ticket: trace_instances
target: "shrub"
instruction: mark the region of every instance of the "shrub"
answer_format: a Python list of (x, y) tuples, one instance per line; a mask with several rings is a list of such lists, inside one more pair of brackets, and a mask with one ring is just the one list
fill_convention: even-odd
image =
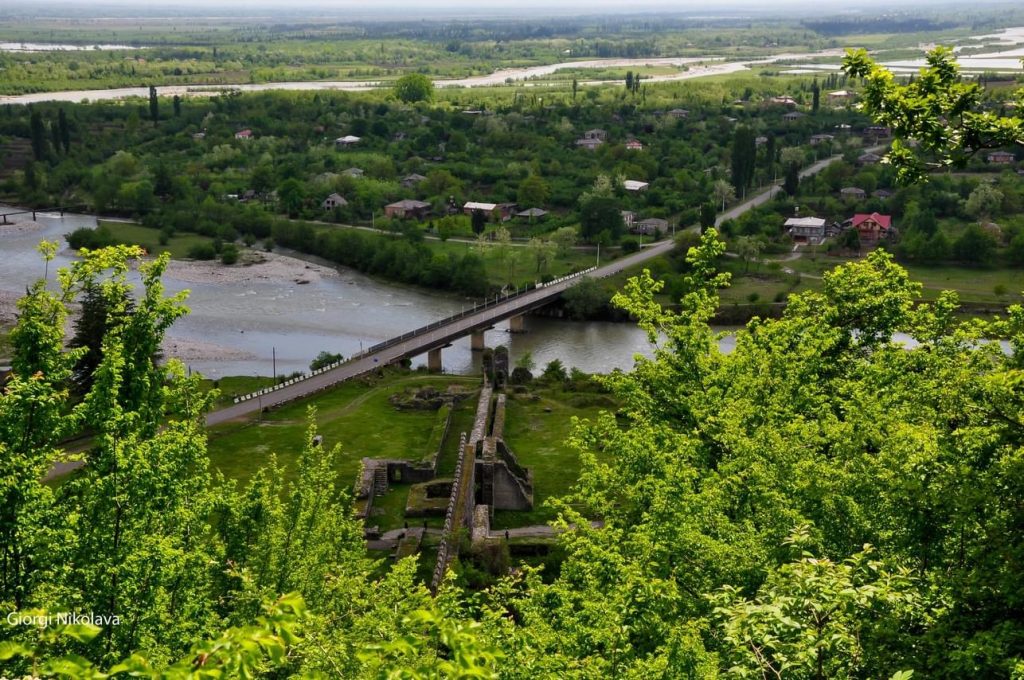
[(187, 253), (188, 257), (195, 260), (212, 260), (216, 259), (217, 253), (212, 244), (208, 243), (199, 243), (190, 247)]
[(227, 244), (222, 247), (220, 255), (221, 262), (226, 265), (232, 265), (238, 262), (239, 254), (237, 247), (233, 244)]

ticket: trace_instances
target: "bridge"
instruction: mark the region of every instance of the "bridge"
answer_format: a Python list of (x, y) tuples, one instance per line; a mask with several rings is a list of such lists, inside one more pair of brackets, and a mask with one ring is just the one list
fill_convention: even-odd
[(207, 426), (222, 423), (308, 396), (342, 382), (374, 371), (382, 367), (427, 353), (429, 370), (442, 370), (442, 349), (458, 339), (469, 336), (473, 350), (482, 350), (484, 346), (484, 332), (500, 322), (508, 319), (511, 332), (521, 332), (523, 315), (549, 304), (568, 289), (579, 283), (583, 277), (602, 278), (611, 276), (667, 253), (674, 247), (674, 242), (670, 240), (654, 244), (638, 252), (577, 274), (560, 278), (516, 294), (497, 298), (457, 314), (382, 342), (348, 359), (302, 379), (292, 381), (237, 399), (235, 403), (207, 415)]

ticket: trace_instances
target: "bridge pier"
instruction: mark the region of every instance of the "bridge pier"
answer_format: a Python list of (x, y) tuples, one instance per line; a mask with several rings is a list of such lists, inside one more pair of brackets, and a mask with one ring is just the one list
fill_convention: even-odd
[(520, 315), (509, 318), (509, 333), (522, 333), (526, 332), (524, 325), (524, 315)]
[(437, 348), (428, 351), (427, 358), (427, 367), (429, 372), (442, 372), (443, 369), (441, 356), (442, 348)]
[(485, 348), (485, 329), (480, 329), (482, 330), (473, 331), (470, 336), (471, 344), (471, 351), (483, 351)]

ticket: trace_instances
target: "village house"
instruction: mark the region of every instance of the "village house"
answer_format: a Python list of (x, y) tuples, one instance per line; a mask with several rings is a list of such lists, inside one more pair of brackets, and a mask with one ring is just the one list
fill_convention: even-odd
[(783, 95), (785, 96), (780, 96), (772, 97), (766, 101), (769, 104), (775, 106), (795, 107), (797, 103), (792, 97)]
[(659, 218), (646, 218), (633, 224), (628, 230), (633, 234), (657, 236), (668, 231), (669, 225), (667, 220)]
[(847, 187), (840, 190), (841, 197), (845, 199), (854, 199), (861, 200), (866, 198), (867, 194), (863, 189), (856, 187)]
[(502, 221), (510, 220), (516, 204), (508, 203), (502, 203), (500, 204), (468, 201), (463, 205), (463, 212), (468, 215), (472, 215), (475, 212), (484, 212), (488, 218), (496, 217)]
[(334, 143), (336, 148), (348, 148), (357, 144), (361, 141), (360, 137), (352, 135), (348, 135), (335, 139)]
[(844, 105), (853, 99), (855, 95), (851, 92), (846, 90), (838, 90), (833, 92), (829, 92), (826, 97), (828, 103), (833, 106)]
[(798, 120), (804, 117), (804, 114), (798, 111), (793, 111), (788, 113), (787, 113), (782, 116), (783, 119), (790, 122)]
[(192, 139), (197, 140), (201, 140), (205, 138), (206, 134), (205, 132), (199, 132), (192, 134)]
[(330, 211), (336, 208), (346, 207), (348, 203), (346, 199), (337, 193), (331, 193), (321, 204), (322, 210)]
[(689, 111), (685, 109), (676, 108), (667, 112), (667, 115), (677, 119), (683, 119), (689, 117)]
[(625, 146), (627, 150), (643, 150), (644, 146), (639, 140), (631, 138), (626, 142)]
[(416, 173), (412, 173), (402, 178), (401, 185), (405, 188), (411, 188), (428, 178), (424, 176)]
[(604, 141), (606, 141), (607, 137), (607, 132), (603, 129), (596, 128), (588, 130), (583, 133), (583, 139), (594, 139)]
[(890, 236), (892, 231), (892, 218), (888, 215), (882, 215), (878, 213), (873, 213), (869, 214), (855, 214), (851, 221), (851, 226), (858, 231), (859, 236), (862, 243), (875, 243)]
[(253, 138), (253, 132), (249, 129), (244, 129), (235, 133), (234, 138), (240, 140)]
[(877, 139), (889, 138), (892, 133), (891, 128), (884, 126), (870, 126), (865, 128), (864, 133), (865, 136)]
[(810, 137), (810, 144), (813, 146), (817, 146), (824, 143), (830, 143), (834, 141), (835, 137), (829, 134), (815, 134)]
[(856, 163), (860, 166), (871, 165), (877, 164), (882, 161), (882, 156), (871, 152), (869, 152), (859, 156)]
[(351, 167), (341, 172), (341, 174), (348, 177), (356, 178), (360, 178), (364, 176), (364, 170), (360, 168), (356, 167)]
[(623, 188), (627, 191), (642, 191), (646, 190), (649, 186), (648, 182), (639, 181), (635, 180), (623, 180)]
[(988, 154), (986, 159), (989, 163), (996, 164), (1011, 164), (1015, 162), (1016, 158), (1014, 154), (1004, 151), (995, 151)]
[(542, 219), (548, 214), (548, 211), (538, 208), (530, 208), (516, 213), (515, 216), (521, 218), (526, 219), (530, 221)]
[(384, 209), (385, 216), (391, 218), (407, 218), (421, 220), (428, 216), (431, 210), (431, 204), (427, 202), (410, 199), (405, 199), (386, 205)]
[(768, 140), (767, 136), (759, 136), (755, 138), (755, 146), (759, 147), (767, 144)]
[(621, 215), (623, 219), (623, 222), (627, 229), (632, 228), (637, 219), (637, 215), (634, 211), (622, 210)]
[(600, 146), (604, 143), (601, 139), (591, 138), (581, 138), (576, 140), (576, 145), (580, 147), (585, 148), (589, 150), (594, 150)]
[(893, 194), (892, 190), (884, 189), (878, 189), (872, 193), (873, 198), (885, 199), (890, 198)]
[(803, 244), (816, 245), (820, 244), (826, 237), (826, 220), (821, 218), (809, 217), (794, 217), (786, 220), (784, 225), (794, 242)]

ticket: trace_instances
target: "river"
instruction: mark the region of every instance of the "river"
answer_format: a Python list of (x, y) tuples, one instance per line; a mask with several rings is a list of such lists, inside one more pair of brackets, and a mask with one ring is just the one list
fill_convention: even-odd
[[(437, 295), (372, 279), (352, 270), (338, 268), (338, 276), (325, 276), (301, 286), (292, 280), (209, 283), (192, 283), (166, 275), (164, 281), (168, 294), (189, 289), (189, 315), (177, 321), (168, 334), (180, 357), (193, 369), (211, 377), (258, 374), (271, 375), (275, 353), (278, 374), (307, 370), (309, 363), (322, 349), (347, 355), (461, 310), (467, 301), (452, 296)], [(529, 350), (540, 367), (554, 358), (591, 373), (631, 367), (634, 353), (651, 353), (644, 334), (631, 324), (599, 322), (575, 322), (529, 316), (526, 322), (527, 333), (511, 335), (505, 322), (486, 334), (489, 346), (508, 345), (514, 360)], [(24, 292), (26, 286), (43, 274), (43, 261), (35, 249), (41, 239), (59, 241), (64, 248), (50, 266), (51, 278), (55, 266), (67, 266), (74, 259), (62, 236), (79, 227), (96, 227), (95, 217), (79, 215), (61, 216), (39, 213), (37, 230), (5, 233), (0, 226), (0, 290), (9, 297)], [(443, 350), (445, 371), (468, 373), (479, 369), (479, 354), (470, 350), (468, 337)], [(414, 359), (414, 365), (425, 365), (425, 355)], [(0, 207), (0, 213), (13, 212), (16, 208)]]

